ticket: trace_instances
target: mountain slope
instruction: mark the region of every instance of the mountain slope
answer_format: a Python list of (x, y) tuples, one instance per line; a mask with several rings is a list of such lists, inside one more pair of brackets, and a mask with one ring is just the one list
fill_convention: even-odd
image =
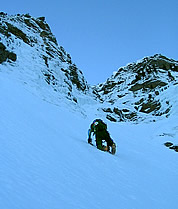
[(151, 57), (147, 57), (135, 63), (129, 64), (125, 67), (121, 68), (110, 78), (106, 82), (95, 87), (94, 88), (95, 93), (101, 102), (107, 104), (102, 109), (107, 115), (106, 117), (112, 121), (124, 121), (128, 120), (135, 121), (140, 121), (144, 120), (149, 121), (154, 121), (159, 118), (168, 117), (171, 113), (173, 113), (177, 106), (177, 100), (174, 96), (174, 92), (176, 92), (178, 87), (178, 62), (174, 60), (170, 59), (158, 54)]
[[(169, 116), (175, 112), (178, 102), (174, 94), (177, 90), (178, 62), (158, 54), (138, 61), (121, 68), (103, 83), (93, 87), (88, 84), (82, 73), (73, 62), (70, 55), (66, 52), (62, 46), (59, 46), (56, 39), (52, 33), (49, 26), (45, 21), (45, 17), (33, 18), (29, 14), (23, 15), (14, 15), (10, 16), (4, 13), (0, 13), (0, 52), (1, 56), (0, 61), (0, 72), (6, 73), (13, 78), (17, 79), (21, 82), (31, 86), (33, 90), (36, 89), (35, 94), (41, 96), (46, 100), (54, 103), (57, 105), (72, 101), (74, 111), (77, 107), (80, 112), (82, 108), (82, 114), (86, 114), (87, 107), (83, 106), (98, 103), (97, 112), (98, 117), (105, 111), (105, 118), (115, 122), (120, 121), (130, 121), (134, 122), (145, 121), (155, 121)], [(50, 92), (46, 98), (46, 91)]]
[[(164, 146), (164, 142), (171, 142), (177, 146), (178, 130), (177, 121), (178, 117), (177, 92), (177, 62), (159, 55), (147, 58), (122, 68), (111, 77), (108, 81), (93, 88), (88, 84), (82, 73), (73, 62), (63, 48), (59, 46), (44, 18), (34, 18), (29, 15), (17, 15), (9, 16), (4, 13), (0, 13), (0, 108), (1, 112), (0, 119), (0, 208), (7, 209), (60, 209), (92, 209), (119, 209), (151, 209), (175, 209), (177, 205), (177, 175), (178, 171), (177, 160), (177, 152)], [(109, 132), (117, 145), (117, 152), (114, 156), (96, 149), (87, 143), (87, 131), (91, 123), (96, 117), (100, 117), (107, 122)], [(158, 107), (149, 112), (150, 105), (144, 109), (145, 100), (147, 104), (158, 101)], [(155, 61), (155, 72), (151, 71), (146, 67), (153, 66)], [(156, 122), (142, 123), (141, 120)], [(118, 121), (115, 124), (109, 120)], [(164, 120), (157, 120), (160, 116)], [(165, 64), (162, 68), (161, 63)]]
[(1, 97), (0, 106), (1, 110), (0, 143), (0, 162), (1, 166), (0, 179), (0, 208), (9, 209), (44, 209), (48, 208), (57, 209), (61, 208), (68, 209), (79, 208), (84, 209), (97, 208), (128, 209), (132, 208), (143, 209), (160, 209), (175, 209), (177, 205), (177, 174), (178, 170), (177, 161), (177, 153), (166, 148), (163, 144), (167, 139), (176, 140), (178, 133), (176, 117), (171, 117), (165, 121), (155, 123), (135, 125), (128, 123), (108, 123), (108, 128), (117, 145), (118, 153), (114, 156), (100, 151), (86, 143), (87, 137), (87, 130), (95, 115), (91, 110), (90, 117), (84, 118), (76, 112), (68, 111), (69, 105), (57, 106), (45, 101), (41, 98), (37, 97), (17, 81), (12, 82), (8, 77), (0, 76), (0, 93)]
[(25, 83), (36, 89), (36, 94), (42, 94), (45, 100), (50, 100), (45, 97), (45, 92), (50, 91), (55, 103), (59, 104), (64, 97), (73, 102), (75, 107), (82, 94), (89, 93), (89, 86), (82, 73), (73, 62), (70, 55), (65, 51), (63, 47), (58, 45), (56, 39), (52, 33), (49, 26), (45, 21), (45, 17), (34, 18), (27, 14), (25, 15), (14, 15), (10, 16), (4, 13), (0, 13), (0, 52), (1, 56), (0, 63), (0, 72), (11, 74), (8, 76), (16, 77), (20, 82)]

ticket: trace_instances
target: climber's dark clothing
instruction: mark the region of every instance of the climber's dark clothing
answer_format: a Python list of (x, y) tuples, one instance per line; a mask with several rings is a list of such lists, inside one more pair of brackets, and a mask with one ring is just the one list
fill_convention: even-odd
[(106, 148), (107, 147), (103, 146), (103, 141), (106, 141), (108, 149), (109, 152), (109, 146), (110, 148), (113, 144), (114, 143), (110, 136), (109, 132), (107, 130), (107, 126), (102, 120), (98, 119), (96, 119), (91, 125), (90, 129), (89, 130), (89, 135), (88, 142), (91, 143), (92, 141), (91, 137), (92, 131), (96, 138), (96, 144), (97, 148), (101, 150), (105, 150)]
[(113, 142), (113, 141), (110, 136), (110, 135), (107, 130), (102, 130), (104, 131), (100, 131), (96, 132), (95, 137), (96, 135), (96, 144), (97, 148), (102, 150), (102, 145), (103, 141), (106, 141), (108, 147), (112, 146)]

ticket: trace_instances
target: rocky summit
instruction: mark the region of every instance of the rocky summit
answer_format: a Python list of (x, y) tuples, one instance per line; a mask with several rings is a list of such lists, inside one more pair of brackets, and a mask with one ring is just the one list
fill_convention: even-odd
[(174, 113), (177, 103), (177, 100), (175, 96), (176, 89), (178, 85), (177, 76), (178, 78), (178, 62), (174, 60), (168, 58), (160, 54), (153, 55), (155, 56), (146, 57), (141, 60), (118, 69), (118, 71), (113, 74), (111, 78), (107, 79), (107, 81), (94, 87), (94, 91), (98, 98), (103, 104), (107, 104), (105, 108), (101, 108), (106, 114), (107, 118), (112, 121), (128, 121), (126, 120), (136, 121), (150, 119), (148, 120), (153, 121), (161, 117), (169, 117), (170, 113)]
[[(87, 108), (93, 107), (91, 106), (97, 102), (96, 117), (103, 113), (108, 120), (115, 122), (126, 121), (138, 122), (141, 121), (155, 121), (162, 118), (168, 117), (172, 114), (175, 114), (178, 103), (176, 95), (178, 84), (178, 61), (168, 58), (160, 54), (144, 58), (134, 63), (131, 63), (126, 66), (122, 67), (103, 83), (94, 86), (90, 86), (84, 77), (82, 72), (71, 59), (71, 55), (65, 51), (63, 47), (59, 45), (55, 37), (52, 33), (50, 27), (46, 22), (44, 17), (35, 18), (27, 14), (8, 15), (2, 12), (0, 14), (0, 72), (17, 79), (25, 85), (35, 89), (35, 92), (49, 102), (52, 102), (58, 105), (62, 102), (69, 101), (83, 109), (87, 115)], [(50, 95), (45, 93), (50, 91)]]

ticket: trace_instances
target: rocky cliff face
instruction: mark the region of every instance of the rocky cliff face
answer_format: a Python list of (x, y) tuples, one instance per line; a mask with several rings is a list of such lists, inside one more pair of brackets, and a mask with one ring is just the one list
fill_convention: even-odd
[(97, 104), (96, 117), (101, 113), (108, 119), (115, 122), (120, 121), (132, 121), (136, 122), (144, 120), (153, 121), (163, 117), (167, 117), (175, 112), (178, 103), (176, 95), (178, 84), (178, 62), (167, 58), (159, 54), (145, 58), (137, 62), (129, 64), (127, 66), (120, 68), (105, 82), (96, 86), (92, 87), (88, 85), (81, 71), (72, 60), (70, 54), (68, 54), (62, 46), (59, 46), (56, 39), (52, 33), (49, 26), (46, 22), (44, 17), (34, 18), (28, 14), (24, 15), (16, 15), (10, 16), (1, 12), (0, 15), (0, 73), (5, 73), (27, 85), (39, 90), (45, 100), (49, 101), (49, 96), (51, 97), (50, 101), (59, 100), (58, 102), (66, 99), (71, 101), (75, 104), (80, 104), (81, 108), (85, 103), (93, 104)]
[(149, 57), (147, 57), (135, 63), (129, 64), (125, 67), (120, 68), (115, 74), (104, 83), (94, 87), (94, 91), (98, 99), (107, 107), (101, 108), (105, 112), (107, 118), (112, 121), (125, 121), (129, 120), (133, 121), (144, 120), (148, 118), (153, 121), (157, 118), (163, 116), (167, 117), (170, 115), (172, 108), (176, 102), (174, 98), (173, 93), (177, 87), (178, 83), (177, 79), (178, 77), (178, 62), (167, 58), (159, 54)]
[(16, 72), (16, 76), (22, 79), (26, 83), (30, 82), (28, 76), (30, 75), (31, 79), (35, 80), (35, 86), (38, 82), (40, 88), (40, 82), (44, 81), (48, 85), (52, 87), (55, 92), (61, 93), (70, 100), (71, 100), (77, 103), (77, 92), (84, 94), (89, 91), (89, 86), (82, 73), (75, 64), (72, 60), (70, 54), (68, 54), (62, 46), (59, 46), (56, 39), (52, 33), (49, 26), (46, 22), (44, 17), (34, 18), (28, 14), (24, 15), (14, 15), (10, 16), (6, 14), (1, 12), (0, 15), (0, 69), (1, 72), (5, 66), (12, 69), (9, 73), (12, 71)]

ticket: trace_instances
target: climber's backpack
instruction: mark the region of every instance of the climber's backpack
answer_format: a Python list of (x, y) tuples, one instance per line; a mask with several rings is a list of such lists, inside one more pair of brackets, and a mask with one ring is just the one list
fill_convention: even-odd
[(94, 132), (100, 131), (107, 130), (107, 126), (101, 119), (97, 119), (93, 122), (93, 126)]

